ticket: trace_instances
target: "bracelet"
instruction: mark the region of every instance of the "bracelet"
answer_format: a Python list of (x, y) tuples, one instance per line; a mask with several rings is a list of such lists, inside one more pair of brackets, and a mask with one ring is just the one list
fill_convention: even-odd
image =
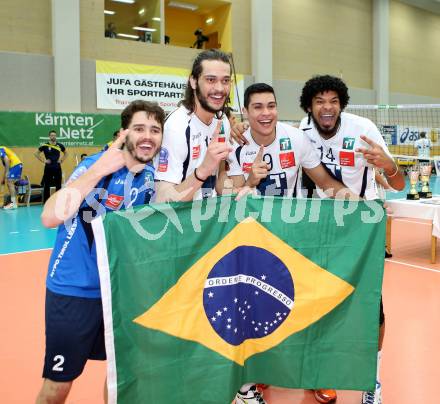
[(392, 175), (387, 175), (388, 178), (392, 178), (396, 176), (399, 171), (399, 168), (397, 164), (395, 162), (396, 170)]
[(203, 183), (204, 181), (205, 183), (206, 179), (202, 179), (198, 177), (197, 172), (197, 168), (195, 168), (194, 171), (194, 175), (197, 180)]

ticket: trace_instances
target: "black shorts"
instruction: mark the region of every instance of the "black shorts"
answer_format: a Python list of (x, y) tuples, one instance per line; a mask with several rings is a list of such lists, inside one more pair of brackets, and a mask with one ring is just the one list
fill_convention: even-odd
[(379, 325), (382, 326), (384, 324), (385, 320), (385, 318), (383, 306), (383, 300), (381, 295), (380, 308), (380, 312)]
[(45, 310), (46, 332), (46, 350), (43, 377), (55, 381), (61, 382), (72, 381), (81, 374), (88, 359), (105, 360), (106, 356), (104, 338), (104, 331), (102, 305), (101, 299), (82, 298), (78, 297), (57, 294), (46, 289), (46, 305)]

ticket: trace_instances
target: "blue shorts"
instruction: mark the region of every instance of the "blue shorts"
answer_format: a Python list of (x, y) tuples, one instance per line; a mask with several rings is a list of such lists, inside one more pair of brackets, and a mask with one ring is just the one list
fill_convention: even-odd
[(21, 178), (22, 172), (22, 164), (17, 164), (9, 169), (9, 171), (7, 177), (8, 180), (17, 180)]
[(46, 331), (46, 350), (43, 377), (58, 382), (65, 382), (74, 380), (81, 374), (88, 359), (105, 360), (106, 356), (104, 338), (104, 331), (102, 305), (101, 299), (83, 298), (57, 294), (46, 289), (46, 305), (45, 309)]

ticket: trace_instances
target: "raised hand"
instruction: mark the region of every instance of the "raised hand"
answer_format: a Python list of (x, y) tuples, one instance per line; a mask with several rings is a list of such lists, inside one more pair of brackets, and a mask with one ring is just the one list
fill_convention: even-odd
[(245, 185), (253, 187), (257, 187), (261, 180), (267, 177), (269, 170), (268, 164), (263, 160), (264, 150), (264, 146), (261, 144), (259, 150), (251, 167), (251, 171)]
[(231, 133), (231, 139), (232, 139), (240, 145), (242, 146), (248, 143), (247, 139), (243, 136), (243, 133), (248, 129), (249, 125), (247, 122), (235, 122), (235, 117), (232, 119), (230, 119)]
[(126, 129), (121, 132), (119, 136), (112, 144), (102, 155), (97, 161), (94, 165), (94, 167), (99, 173), (103, 177), (110, 174), (115, 172), (125, 166), (126, 162), (122, 148), (125, 141), (126, 137), (129, 132), (129, 129)]
[(226, 160), (229, 154), (232, 150), (232, 148), (227, 142), (219, 141), (219, 135), (223, 121), (219, 121), (209, 144), (207, 150), (205, 157), (200, 165), (197, 169), (197, 173), (200, 178), (205, 179), (212, 175), (219, 166), (219, 165), (222, 160)]
[(361, 135), (361, 139), (371, 147), (366, 148), (364, 147), (357, 148), (356, 151), (362, 153), (367, 162), (372, 165), (378, 168), (383, 168), (386, 173), (391, 173), (396, 169), (396, 165), (393, 159), (387, 154), (385, 152), (382, 147), (364, 135)]

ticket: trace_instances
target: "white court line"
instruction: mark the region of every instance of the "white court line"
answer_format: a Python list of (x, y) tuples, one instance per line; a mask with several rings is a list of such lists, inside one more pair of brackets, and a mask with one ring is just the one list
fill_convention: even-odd
[(389, 262), (402, 265), (408, 266), (414, 268), (419, 269), (440, 273), (440, 270), (438, 270), (431, 268), (420, 266), (403, 262), (390, 259), (385, 259), (386, 262)]
[(11, 231), (13, 232), (9, 232), (9, 234), (19, 234), (19, 232), (17, 231)]
[(30, 229), (30, 232), (38, 232), (41, 230), (39, 229)]
[(409, 220), (401, 219), (396, 218), (395, 220), (393, 217), (393, 221), (405, 222), (418, 224), (431, 226), (431, 223), (425, 222), (413, 221)]
[(43, 249), (38, 249), (30, 250), (20, 251), (9, 253), (0, 253), (0, 257), (2, 256), (18, 254), (33, 252), (41, 251), (52, 250), (52, 248), (41, 248)]

